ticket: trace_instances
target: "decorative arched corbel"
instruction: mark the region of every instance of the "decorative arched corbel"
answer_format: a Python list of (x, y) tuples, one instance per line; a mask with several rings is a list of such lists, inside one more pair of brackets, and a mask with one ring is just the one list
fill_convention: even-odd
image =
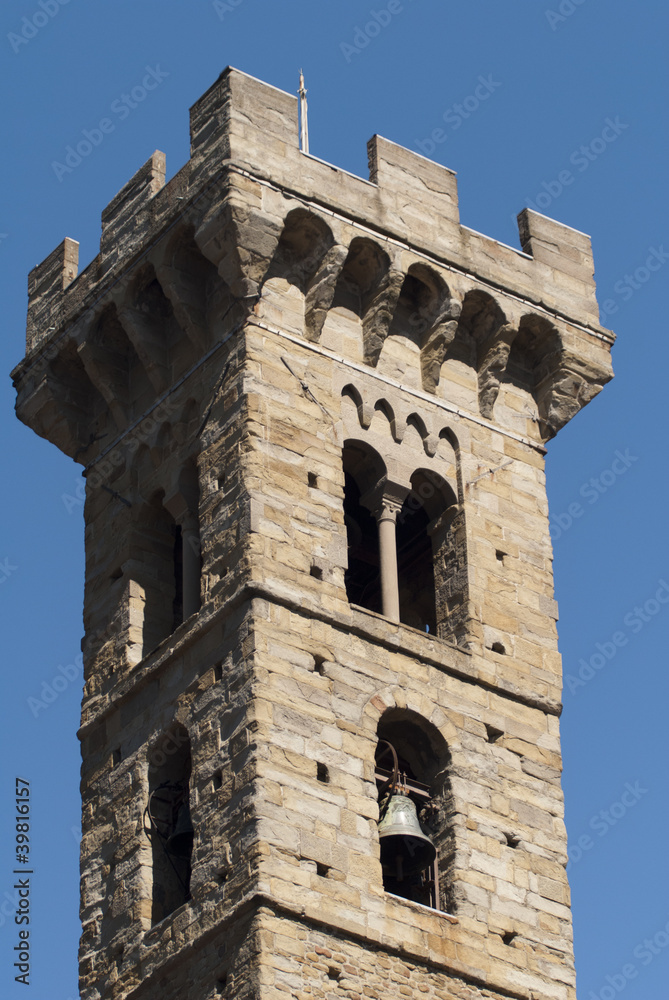
[(536, 397), (539, 413), (539, 427), (542, 439), (546, 441), (553, 437), (575, 414), (595, 397), (612, 377), (611, 372), (593, 364), (580, 361), (573, 357), (567, 357), (548, 375), (536, 389)]
[(388, 334), (404, 281), (404, 276), (401, 271), (390, 268), (380, 278), (368, 294), (363, 310), (363, 343), (365, 363), (373, 367), (377, 366), (383, 345)]
[(478, 348), (477, 357), (479, 408), (482, 416), (487, 419), (492, 419), (494, 406), (499, 393), (501, 378), (506, 368), (512, 342), (518, 331), (510, 324), (505, 324), (487, 338)]
[(319, 340), (328, 312), (332, 305), (334, 298), (338, 280), (345, 262), (348, 252), (347, 248), (336, 244), (328, 250), (308, 286), (305, 299), (305, 332), (308, 340), (315, 342)]
[(252, 208), (233, 192), (229, 192), (224, 206), (218, 205), (209, 212), (195, 234), (195, 243), (207, 260), (213, 264), (235, 298), (250, 302), (258, 297), (272, 260), (278, 246), (282, 231), (281, 223)]

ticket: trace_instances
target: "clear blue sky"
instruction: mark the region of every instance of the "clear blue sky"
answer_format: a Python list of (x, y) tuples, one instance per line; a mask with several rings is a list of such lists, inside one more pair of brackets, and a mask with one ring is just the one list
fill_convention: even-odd
[[(553, 528), (561, 652), (571, 683), (565, 688), (562, 726), (579, 1000), (606, 999), (622, 980), (625, 1000), (662, 997), (669, 977), (666, 718), (669, 605), (654, 598), (669, 576), (667, 545), (666, 288), (668, 275), (666, 3), (613, 0), (403, 0), (399, 2), (232, 0), (116, 0), (112, 3), (54, 0), (12, 0), (0, 9), (4, 109), (0, 234), (4, 319), (1, 368), (6, 374), (23, 357), (27, 273), (66, 236), (79, 240), (82, 267), (97, 253), (102, 209), (156, 147), (166, 153), (170, 177), (188, 158), (188, 108), (228, 64), (294, 93), (301, 65), (309, 87), (311, 151), (334, 164), (366, 177), (366, 141), (375, 131), (457, 170), (463, 224), (518, 247), (514, 215), (527, 203), (592, 236), (600, 304), (619, 339), (614, 351), (615, 381), (550, 444), (547, 469)], [(0, 812), (0, 993), (9, 999), (74, 1000), (77, 993), (79, 748), (76, 736), (82, 682), (75, 666), (82, 631), (83, 509), (76, 501), (81, 469), (14, 419), (11, 383), (5, 378), (0, 399), (5, 452), (0, 551), (0, 606), (4, 615), (2, 688), (3, 742)], [(31, 781), (34, 811), (33, 986), (30, 994), (13, 982), (12, 853), (13, 780), (18, 775)], [(106, 116), (114, 128), (70, 173), (53, 166)], [(156, 72), (157, 86), (129, 108), (122, 96), (141, 84), (148, 67)], [(57, 676), (61, 690), (46, 709), (33, 703)], [(365, 31), (375, 9), (385, 25)]]

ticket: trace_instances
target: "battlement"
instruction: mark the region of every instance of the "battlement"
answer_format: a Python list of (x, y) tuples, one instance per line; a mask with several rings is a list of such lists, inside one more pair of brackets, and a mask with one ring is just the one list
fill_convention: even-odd
[(78, 282), (73, 240), (65, 240), (66, 254), (56, 250), (30, 273), (27, 342), (28, 354), (47, 339), (56, 320), (69, 321), (112, 272), (116, 275), (133, 264), (137, 250), (183, 219), (196, 219), (198, 208), (231, 170), (243, 171), (324, 209), (359, 222), (388, 239), (401, 241), (462, 272), (472, 274), (590, 327), (611, 342), (611, 336), (599, 327), (591, 243), (586, 235), (527, 209), (518, 216), (522, 253), (460, 225), (455, 172), (377, 135), (368, 144), (370, 178), (367, 182), (299, 150), (296, 98), (229, 67), (191, 109), (191, 159), (165, 188), (165, 156), (157, 151), (103, 210), (100, 254)]

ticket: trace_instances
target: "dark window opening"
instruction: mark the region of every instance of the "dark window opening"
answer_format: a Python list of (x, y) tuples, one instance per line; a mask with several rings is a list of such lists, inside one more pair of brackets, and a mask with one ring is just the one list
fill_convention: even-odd
[(149, 799), (145, 813), (145, 830), (151, 842), (152, 858), (152, 924), (156, 924), (190, 899), (191, 860), (194, 834), (191, 818), (189, 782), (191, 770), (190, 740), (184, 727), (178, 725), (162, 735), (150, 754), (149, 783)]
[(137, 579), (144, 592), (142, 636), (142, 655), (146, 656), (173, 631), (175, 615), (180, 599), (175, 591), (177, 548), (176, 523), (163, 504), (163, 494), (160, 490), (140, 509), (133, 541), (133, 547), (137, 555), (138, 574)]
[(400, 605), (400, 621), (404, 624), (434, 634), (436, 630), (435, 589), (432, 542), (427, 530), (430, 519), (416, 493), (412, 491), (407, 497), (397, 518), (396, 529), (398, 573)]
[(329, 783), (330, 779), (329, 770), (327, 766), (323, 763), (319, 762), (317, 764), (317, 780), (324, 783)]
[(345, 575), (346, 592), (349, 603), (358, 605), (380, 614), (382, 609), (381, 596), (380, 571), (377, 524), (371, 512), (360, 504), (361, 491), (356, 481), (350, 473), (345, 473), (344, 517), (347, 531), (348, 565)]

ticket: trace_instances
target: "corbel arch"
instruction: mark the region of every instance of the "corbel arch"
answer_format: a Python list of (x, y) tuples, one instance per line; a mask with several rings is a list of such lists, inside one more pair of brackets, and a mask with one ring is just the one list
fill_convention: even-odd
[(524, 396), (527, 406), (527, 416), (539, 425), (539, 434), (543, 440), (550, 438), (557, 430), (550, 412), (552, 383), (561, 366), (564, 350), (559, 332), (547, 318), (536, 314), (526, 314), (521, 318), (516, 335), (511, 343), (503, 380), (515, 392)]
[(290, 284), (295, 285), (305, 295), (310, 282), (320, 267), (324, 258), (334, 243), (332, 231), (323, 218), (300, 206), (289, 211), (284, 220), (282, 231), (263, 280), (263, 284), (273, 278), (280, 277)]
[(446, 353), (445, 364), (453, 369), (454, 381), (461, 383), (462, 402), (468, 409), (479, 410), (484, 417), (491, 418), (493, 407), (499, 391), (499, 380), (506, 363), (510, 341), (501, 335), (507, 321), (506, 315), (495, 298), (483, 289), (472, 288), (464, 294), (461, 311), (454, 336)]

